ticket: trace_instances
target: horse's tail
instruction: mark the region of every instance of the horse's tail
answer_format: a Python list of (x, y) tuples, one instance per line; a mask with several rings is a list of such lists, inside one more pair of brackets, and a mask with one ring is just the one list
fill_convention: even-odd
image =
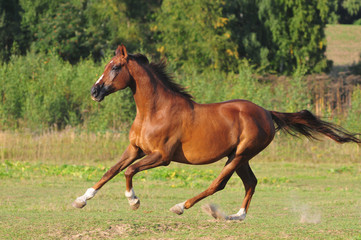
[(297, 136), (297, 132), (307, 137), (312, 139), (316, 139), (315, 134), (319, 133), (325, 135), (330, 138), (339, 143), (354, 142), (359, 144), (361, 143), (361, 139), (357, 138), (356, 136), (361, 134), (355, 134), (351, 133), (339, 126), (328, 122), (323, 121), (317, 117), (307, 110), (303, 110), (295, 113), (283, 113), (272, 111), (270, 111), (273, 120), (277, 126), (276, 130), (283, 130), (288, 133), (294, 136)]

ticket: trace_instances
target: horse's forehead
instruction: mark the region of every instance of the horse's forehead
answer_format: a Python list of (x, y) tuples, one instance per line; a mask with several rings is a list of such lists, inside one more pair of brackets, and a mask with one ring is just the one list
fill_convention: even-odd
[(117, 64), (116, 59), (114, 58), (112, 58), (110, 62), (106, 65), (106, 68), (111, 67)]
[(114, 64), (114, 59), (112, 59), (108, 64), (108, 66), (113, 66)]

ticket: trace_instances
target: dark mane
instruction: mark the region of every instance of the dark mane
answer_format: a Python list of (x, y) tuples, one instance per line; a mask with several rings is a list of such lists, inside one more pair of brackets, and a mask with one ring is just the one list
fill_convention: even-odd
[(186, 98), (190, 100), (194, 97), (186, 91), (184, 87), (179, 84), (175, 82), (173, 76), (168, 73), (166, 69), (166, 62), (163, 60), (159, 62), (155, 63), (149, 63), (147, 57), (141, 54), (135, 54), (131, 56), (140, 63), (143, 64), (148, 65), (152, 71), (159, 79), (163, 84), (164, 86), (173, 92), (177, 93)]
[(145, 55), (139, 53), (135, 54), (128, 54), (139, 63), (142, 64), (149, 64), (149, 60), (148, 59)]

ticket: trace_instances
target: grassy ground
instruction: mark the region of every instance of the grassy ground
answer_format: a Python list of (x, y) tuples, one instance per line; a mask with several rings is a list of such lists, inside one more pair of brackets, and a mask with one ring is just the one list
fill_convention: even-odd
[[(122, 176), (115, 179), (104, 187), (94, 199), (90, 200), (84, 209), (73, 209), (70, 204), (77, 196), (81, 195), (94, 182), (71, 176), (31, 176), (27, 178), (1, 178), (0, 239), (103, 239), (107, 238), (124, 239), (162, 239), (166, 238), (183, 239), (293, 239), (361, 239), (361, 201), (360, 176), (361, 166), (357, 164), (340, 165), (316, 164), (274, 163), (254, 162), (254, 170), (261, 180), (245, 222), (230, 222), (213, 220), (201, 210), (201, 204), (214, 203), (218, 205), (227, 213), (235, 213), (240, 206), (242, 187), (239, 179), (233, 176), (226, 189), (206, 199), (188, 211), (182, 216), (178, 216), (168, 211), (171, 206), (193, 196), (203, 190), (208, 185), (208, 181), (201, 179), (193, 179), (195, 186), (172, 187), (175, 179), (164, 180), (151, 177), (151, 173), (135, 180), (135, 189), (141, 201), (141, 208), (137, 211), (130, 210), (124, 195), (124, 181)], [(220, 165), (198, 169), (199, 175), (205, 175), (209, 169), (219, 172)], [(156, 173), (167, 171), (171, 174), (177, 166), (152, 171)], [(194, 170), (186, 165), (185, 170)]]
[[(97, 181), (111, 164), (115, 163), (114, 157), (122, 151), (113, 154), (114, 158), (100, 162), (102, 154), (108, 159), (106, 146), (125, 145), (121, 135), (114, 139), (104, 134), (96, 137), (99, 144), (92, 145), (94, 134), (74, 133), (75, 143), (62, 137), (61, 133), (48, 133), (38, 136), (21, 133), (11, 139), (9, 133), (2, 133), (2, 157), (0, 167), (0, 239), (175, 239), (361, 239), (361, 175), (360, 148), (353, 144), (341, 145), (328, 141), (318, 143), (290, 137), (278, 136), (275, 141), (264, 153), (252, 160), (251, 165), (259, 181), (257, 189), (245, 222), (216, 221), (204, 213), (201, 207), (207, 203), (214, 203), (229, 215), (238, 211), (244, 191), (241, 181), (234, 175), (224, 190), (204, 200), (180, 216), (175, 215), (167, 210), (174, 205), (194, 196), (205, 189), (221, 170), (225, 160), (215, 164), (204, 166), (191, 166), (176, 164), (139, 173), (134, 180), (136, 193), (142, 202), (138, 211), (131, 211), (124, 196), (125, 185), (122, 173), (106, 185), (84, 209), (74, 209), (71, 205), (72, 201)], [(59, 144), (70, 151), (58, 152)], [(25, 158), (22, 151), (28, 151), (30, 158)], [(42, 145), (43, 141), (51, 143), (47, 147)], [(93, 155), (81, 153), (93, 150)], [(71, 129), (65, 136), (72, 136)], [(76, 147), (85, 149), (76, 151)], [(92, 150), (96, 146), (100, 147)]]

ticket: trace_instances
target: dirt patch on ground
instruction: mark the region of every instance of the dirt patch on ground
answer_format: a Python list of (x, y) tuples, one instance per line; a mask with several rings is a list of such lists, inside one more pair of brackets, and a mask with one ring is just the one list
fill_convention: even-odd
[(131, 231), (131, 226), (128, 224), (116, 224), (118, 225), (113, 225), (108, 228), (108, 229), (104, 230), (100, 229), (96, 229), (69, 236), (64, 237), (63, 239), (82, 239), (86, 240), (91, 239), (111, 239), (117, 237), (125, 238), (130, 235), (128, 235), (129, 231)]
[[(99, 228), (93, 229), (69, 236), (62, 236), (63, 239), (69, 239), (76, 240), (80, 239), (84, 240), (97, 239), (124, 239), (131, 236), (132, 237), (140, 236), (146, 234), (156, 235), (161, 233), (168, 232), (176, 231), (181, 228), (185, 228), (188, 227), (181, 223), (163, 224), (154, 223), (154, 224), (147, 226), (142, 226), (138, 224), (117, 224), (109, 226), (109, 228), (104, 230)], [(161, 238), (150, 238), (153, 239), (163, 239)]]

